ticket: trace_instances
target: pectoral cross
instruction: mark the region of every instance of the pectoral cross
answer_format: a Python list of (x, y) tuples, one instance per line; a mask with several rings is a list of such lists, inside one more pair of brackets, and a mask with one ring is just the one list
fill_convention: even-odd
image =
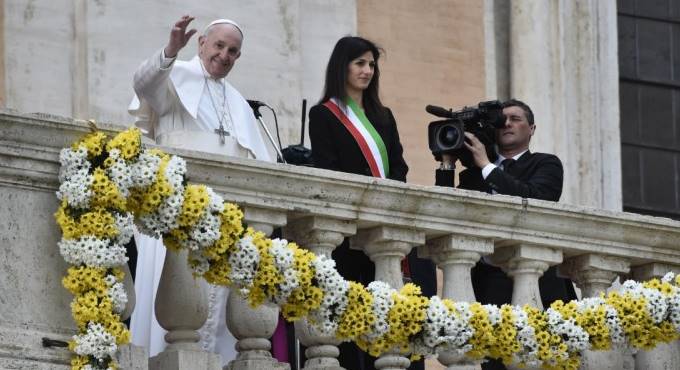
[(220, 136), (220, 142), (221, 144), (225, 144), (225, 138), (226, 136), (230, 136), (230, 134), (228, 131), (224, 130), (224, 128), (221, 123), (220, 124), (219, 128), (215, 129), (214, 132)]

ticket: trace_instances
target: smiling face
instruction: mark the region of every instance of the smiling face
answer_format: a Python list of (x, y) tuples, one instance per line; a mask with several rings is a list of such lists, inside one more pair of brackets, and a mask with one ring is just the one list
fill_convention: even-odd
[(368, 87), (373, 77), (376, 63), (372, 53), (368, 51), (363, 54), (349, 63), (347, 72), (346, 85), (347, 91), (363, 91)]
[(507, 158), (517, 154), (529, 148), (529, 144), (531, 137), (534, 133), (535, 129), (535, 125), (529, 124), (526, 114), (522, 108), (518, 106), (510, 106), (503, 109), (503, 114), (505, 117), (505, 127), (496, 130), (496, 138), (500, 154)]
[(223, 78), (230, 72), (236, 60), (240, 57), (241, 53), (242, 36), (238, 29), (232, 25), (228, 24), (218, 24), (211, 27), (208, 31), (206, 35), (199, 37), (199, 56), (207, 73), (214, 78)]

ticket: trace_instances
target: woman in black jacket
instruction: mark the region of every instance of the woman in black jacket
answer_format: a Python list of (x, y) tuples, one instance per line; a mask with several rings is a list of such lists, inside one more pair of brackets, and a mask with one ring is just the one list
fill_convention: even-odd
[[(358, 37), (343, 37), (337, 43), (331, 55), (326, 72), (325, 91), (322, 99), (309, 113), (310, 123), (309, 130), (315, 167), (406, 182), (408, 167), (403, 157), (403, 151), (394, 117), (390, 109), (383, 106), (379, 98), (379, 73), (378, 60), (381, 52), (371, 41)], [(360, 282), (366, 285), (374, 279), (374, 265), (362, 251), (349, 249), (349, 244), (346, 239), (332, 254), (339, 272), (345, 279)], [(405, 274), (421, 287), (425, 296), (436, 295), (436, 277), (434, 264), (428, 260), (418, 259), (414, 249), (403, 264)], [(347, 369), (374, 369), (373, 363), (375, 359), (362, 352), (352, 343), (340, 344), (340, 365)], [(411, 365), (410, 369), (422, 369), (424, 364), (420, 361)]]

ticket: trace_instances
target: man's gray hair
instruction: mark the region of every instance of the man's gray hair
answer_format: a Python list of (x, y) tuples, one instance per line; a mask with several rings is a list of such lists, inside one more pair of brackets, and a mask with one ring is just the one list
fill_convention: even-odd
[(204, 29), (202, 34), (203, 36), (207, 36), (211, 29), (215, 26), (221, 24), (228, 24), (233, 26), (238, 30), (241, 35), (242, 40), (244, 37), (244, 35), (241, 27), (235, 22), (231, 20), (227, 19), (219, 19), (213, 21), (207, 25)]

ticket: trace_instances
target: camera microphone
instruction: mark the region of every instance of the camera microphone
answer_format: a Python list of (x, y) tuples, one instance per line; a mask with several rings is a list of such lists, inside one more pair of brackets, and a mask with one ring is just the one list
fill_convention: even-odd
[(427, 112), (431, 114), (439, 117), (448, 118), (452, 118), (453, 116), (452, 111), (438, 106), (428, 105), (427, 105), (425, 109)]

